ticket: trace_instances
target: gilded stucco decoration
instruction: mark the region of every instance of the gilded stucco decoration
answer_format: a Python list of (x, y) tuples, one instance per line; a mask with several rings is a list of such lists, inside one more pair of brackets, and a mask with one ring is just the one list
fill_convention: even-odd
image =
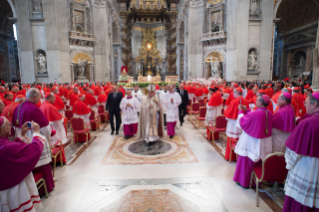
[(77, 53), (74, 57), (73, 59), (73, 63), (78, 63), (80, 59), (81, 61), (84, 60), (88, 60), (88, 63), (92, 63), (91, 57), (87, 54), (82, 52), (81, 53)]

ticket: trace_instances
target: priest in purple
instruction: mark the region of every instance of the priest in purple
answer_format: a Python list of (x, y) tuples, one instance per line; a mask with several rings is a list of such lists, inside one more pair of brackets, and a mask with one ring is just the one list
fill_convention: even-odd
[(295, 127), (295, 115), (294, 110), (291, 104), (292, 95), (289, 93), (285, 92), (285, 93), (280, 94), (277, 100), (277, 104), (279, 108), (275, 114), (273, 115), (272, 132), (272, 153), (279, 152), (285, 153), (286, 148), (285, 143), (287, 139)]
[(247, 112), (247, 108), (243, 105), (239, 105), (238, 107), (240, 111), (238, 117), (236, 126), (240, 129), (242, 129), (242, 133), (239, 138), (238, 142), (236, 146), (235, 151), (238, 155), (236, 170), (233, 179), (236, 183), (246, 188), (249, 187), (250, 183), (251, 173), (256, 162), (260, 162), (268, 155), (272, 152), (272, 141), (271, 137), (272, 133), (272, 113), (267, 109), (270, 99), (268, 95), (259, 96), (256, 102), (257, 109), (252, 112)]
[(286, 179), (285, 190), (285, 197), (283, 209), (283, 212), (319, 212), (319, 137), (319, 92), (308, 94), (305, 104), (306, 110), (309, 117), (304, 119), (298, 124), (285, 143), (287, 148), (285, 153), (286, 167), (289, 171)]
[(38, 191), (31, 171), (34, 169), (40, 157), (43, 150), (45, 140), (43, 136), (39, 134), (40, 128), (38, 124), (34, 123), (32, 127), (34, 137), (30, 141), (25, 135), (29, 130), (27, 121), (24, 125), (22, 125), (22, 133), (13, 141), (9, 141), (8, 137), (11, 135), (11, 123), (4, 117), (0, 116), (0, 191), (0, 211), (29, 211), (33, 212), (42, 206)]
[[(51, 151), (49, 142), (47, 139), (51, 134), (52, 130), (46, 117), (42, 112), (36, 105), (40, 101), (41, 97), (39, 90), (35, 88), (30, 88), (26, 93), (26, 101), (17, 106), (13, 113), (12, 122), (15, 129), (15, 133), (16, 137), (21, 133), (21, 129), (23, 124), (27, 122), (33, 121), (39, 124), (40, 128), (40, 132), (46, 139), (42, 154), (36, 166), (38, 171), (42, 172), (44, 180), (45, 180), (48, 192), (52, 191), (54, 187), (54, 182), (51, 169), (50, 163), (52, 160), (51, 155)], [(25, 135), (30, 139), (32, 139), (33, 134), (31, 130)]]

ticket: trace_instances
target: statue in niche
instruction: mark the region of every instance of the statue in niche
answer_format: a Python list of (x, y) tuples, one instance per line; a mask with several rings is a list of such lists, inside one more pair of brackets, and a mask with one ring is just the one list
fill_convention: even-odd
[(253, 51), (249, 54), (248, 59), (248, 69), (250, 70), (255, 69), (255, 66), (258, 65), (257, 61), (257, 57), (254, 51)]
[(250, 15), (251, 15), (259, 17), (260, 9), (260, 0), (251, 0), (250, 9)]
[(251, 53), (249, 53), (248, 58), (248, 71), (251, 73), (260, 73), (260, 67), (257, 61), (257, 57), (254, 51), (251, 51)]
[(84, 78), (84, 76), (85, 70), (89, 60), (87, 59), (88, 60), (83, 60), (79, 59), (79, 63), (76, 65), (78, 66), (77, 75), (78, 78)]
[(33, 0), (33, 12), (42, 12), (42, 4), (40, 0)]
[(220, 68), (219, 61), (215, 60), (211, 63), (211, 77), (215, 77), (219, 78), (220, 76)]
[(34, 59), (38, 62), (40, 69), (38, 72), (38, 74), (45, 74), (47, 72), (46, 67), (46, 59), (42, 54), (38, 54), (40, 55), (36, 58)]
[(305, 60), (303, 56), (300, 57), (300, 61), (299, 64), (295, 67), (298, 68), (303, 68), (305, 65)]

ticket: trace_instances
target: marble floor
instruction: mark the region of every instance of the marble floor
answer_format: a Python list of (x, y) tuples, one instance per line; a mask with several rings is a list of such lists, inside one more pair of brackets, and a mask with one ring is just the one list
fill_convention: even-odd
[[(180, 158), (174, 158), (175, 162), (165, 163), (109, 163), (105, 157), (113, 147), (116, 139), (122, 139), (115, 135), (110, 135), (110, 129), (109, 125), (102, 131), (92, 133), (96, 138), (72, 164), (56, 168), (55, 181), (55, 189), (49, 194), (49, 198), (42, 197), (43, 212), (96, 212), (100, 211), (121, 212), (157, 212), (164, 211), (168, 212), (195, 211), (217, 211), (242, 212), (274, 211), (263, 200), (259, 199), (260, 206), (256, 208), (256, 194), (254, 190), (241, 188), (232, 181), (236, 163), (227, 163), (221, 155), (204, 137), (205, 129), (198, 130), (186, 119), (184, 125), (176, 128), (176, 134), (186, 139), (185, 148), (189, 148), (194, 160), (187, 162), (179, 162)], [(156, 157), (153, 154), (168, 154), (179, 142), (172, 142), (166, 137), (163, 141), (173, 146), (163, 146), (163, 142), (158, 144), (159, 151), (152, 150), (152, 154), (147, 155), (143, 153), (145, 157)], [(142, 151), (135, 146), (131, 144), (126, 148), (126, 151), (134, 150), (135, 155)], [(134, 159), (127, 157), (128, 161)], [(122, 131), (119, 136), (124, 136)]]

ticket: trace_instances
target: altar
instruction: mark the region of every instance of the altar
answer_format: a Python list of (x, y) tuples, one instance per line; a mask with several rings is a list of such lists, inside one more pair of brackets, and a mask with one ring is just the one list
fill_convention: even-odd
[(150, 82), (154, 83), (161, 82), (161, 77), (159, 76), (138, 76), (138, 82)]

